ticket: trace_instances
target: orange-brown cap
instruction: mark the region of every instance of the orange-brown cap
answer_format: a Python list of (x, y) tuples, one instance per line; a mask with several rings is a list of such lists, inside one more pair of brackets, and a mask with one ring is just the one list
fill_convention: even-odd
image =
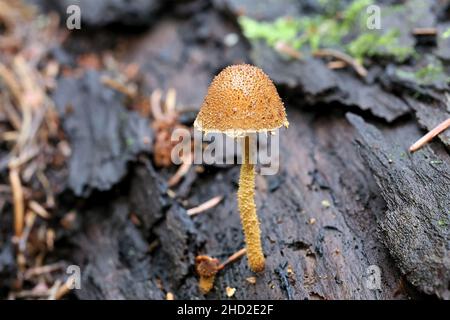
[(199, 130), (207, 132), (222, 132), (234, 137), (243, 136), (248, 133), (268, 131), (272, 131), (283, 126), (288, 126), (285, 109), (274, 85), (268, 76), (260, 68), (246, 64), (230, 66), (221, 71), (214, 79), (210, 86), (200, 111), (194, 123), (194, 127)]

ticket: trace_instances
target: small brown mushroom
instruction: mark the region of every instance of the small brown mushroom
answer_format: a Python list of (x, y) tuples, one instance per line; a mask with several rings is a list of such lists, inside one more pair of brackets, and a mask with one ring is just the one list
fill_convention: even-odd
[(260, 69), (254, 66), (244, 64), (227, 67), (216, 76), (211, 84), (199, 113), (194, 123), (196, 129), (206, 132), (224, 133), (234, 138), (238, 137), (243, 139), (243, 160), (239, 182), (238, 203), (242, 225), (244, 230), (249, 266), (255, 273), (264, 270), (265, 260), (262, 249), (259, 224), (254, 199), (255, 176), (254, 163), (250, 161), (250, 137), (252, 133), (263, 132), (271, 132), (283, 126), (288, 126), (285, 109), (274, 85), (268, 76)]
[(246, 249), (244, 248), (234, 253), (229, 257), (223, 263), (219, 264), (219, 260), (206, 255), (200, 255), (195, 258), (195, 266), (197, 273), (200, 277), (199, 282), (199, 289), (203, 294), (207, 294), (212, 288), (214, 284), (215, 277), (218, 272), (226, 267), (227, 265), (236, 261), (240, 258), (246, 253)]

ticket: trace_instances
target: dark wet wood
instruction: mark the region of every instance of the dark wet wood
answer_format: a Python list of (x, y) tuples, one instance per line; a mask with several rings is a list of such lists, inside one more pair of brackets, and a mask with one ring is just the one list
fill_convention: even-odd
[[(224, 289), (228, 286), (236, 288), (235, 299), (381, 299), (404, 298), (415, 292), (400, 290), (403, 279), (377, 234), (376, 212), (384, 212), (385, 203), (376, 184), (353, 145), (354, 130), (341, 113), (330, 115), (316, 115), (289, 108), (288, 115), (292, 126), (281, 134), (282, 150), (280, 172), (275, 176), (257, 176), (256, 200), (260, 219), (267, 264), (266, 270), (257, 277), (257, 284), (251, 284), (245, 279), (254, 275), (249, 269), (245, 258), (218, 273), (214, 289), (206, 298), (227, 298)], [(164, 291), (174, 292), (176, 298), (204, 298), (197, 289), (197, 278), (193, 266), (193, 259), (198, 254), (207, 254), (223, 260), (244, 245), (236, 203), (236, 196), (239, 168), (221, 169), (210, 168), (196, 180), (187, 199), (187, 206), (195, 205), (217, 195), (224, 195), (224, 200), (215, 208), (191, 218), (181, 206), (171, 200), (162, 200), (164, 187), (157, 193), (153, 175), (141, 165), (132, 178), (132, 182), (149, 188), (153, 192), (145, 192), (136, 197), (135, 187), (131, 196), (138, 205), (134, 205), (132, 211), (142, 219), (144, 228), (137, 229), (125, 218), (126, 206), (122, 201), (115, 202), (110, 206), (122, 208), (122, 218), (97, 218), (101, 212), (87, 214), (85, 230), (81, 230), (82, 239), (95, 236), (97, 242), (105, 242), (111, 247), (86, 248), (93, 245), (91, 241), (81, 241), (81, 252), (87, 251), (85, 259), (89, 273), (87, 288), (92, 288), (91, 282), (108, 282), (110, 276), (122, 279), (129, 287), (131, 298), (143, 283), (133, 284), (125, 270), (136, 267), (114, 259), (123, 255), (120, 243), (128, 247), (138, 260), (143, 259), (139, 266), (147, 268), (145, 272), (153, 281), (160, 280)], [(370, 290), (365, 284), (369, 265), (378, 265), (382, 271), (382, 290)], [(160, 243), (155, 250), (146, 257), (139, 248), (147, 231), (151, 239)], [(105, 249), (112, 257), (108, 271), (104, 274), (102, 266), (106, 257), (101, 258)], [(162, 206), (168, 207), (162, 218), (159, 210)], [(120, 292), (121, 283), (113, 285), (115, 290)], [(161, 289), (153, 287), (156, 296), (161, 293)], [(111, 229), (108, 224), (118, 225)], [(117, 229), (126, 231), (119, 234)]]
[(131, 112), (125, 108), (125, 96), (103, 84), (101, 78), (101, 74), (90, 69), (82, 77), (67, 77), (60, 80), (53, 96), (61, 119), (64, 130), (68, 137), (72, 152), (69, 164), (68, 185), (77, 196), (89, 196), (92, 190), (107, 191), (125, 176), (127, 169), (127, 163), (135, 158), (139, 152), (151, 152), (153, 137), (153, 133), (149, 125), (149, 121), (140, 117), (136, 112)]
[(365, 123), (361, 117), (349, 115), (349, 119), (358, 130), (360, 137), (357, 141), (362, 156), (371, 170), (378, 185), (382, 196), (386, 201), (388, 209), (385, 214), (379, 215), (379, 223), (383, 241), (396, 260), (398, 265), (409, 281), (428, 294), (434, 294), (443, 299), (450, 299), (450, 282), (449, 239), (448, 228), (449, 224), (450, 190), (450, 158), (443, 152), (435, 153), (429, 145), (411, 155), (406, 152), (408, 140), (404, 138), (418, 136), (414, 126), (407, 126), (399, 127), (383, 134), (373, 126)]

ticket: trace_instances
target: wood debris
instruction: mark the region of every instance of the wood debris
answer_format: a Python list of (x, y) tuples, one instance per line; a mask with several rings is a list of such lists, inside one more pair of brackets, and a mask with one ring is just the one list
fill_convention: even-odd
[(437, 29), (432, 27), (427, 27), (429, 28), (414, 28), (412, 34), (418, 36), (433, 36), (437, 35)]
[[(54, 168), (54, 159), (60, 155), (55, 140), (62, 142), (58, 119), (55, 115), (53, 103), (48, 91), (54, 84), (60, 70), (58, 63), (50, 58), (49, 50), (62, 42), (67, 33), (59, 28), (59, 18), (54, 15), (47, 15), (37, 20), (33, 8), (21, 1), (4, 0), (0, 2), (0, 25), (7, 29), (0, 32), (0, 48), (2, 52), (0, 59), (0, 114), (4, 115), (0, 121), (8, 126), (0, 127), (0, 137), (9, 151), (0, 158), (0, 169), (9, 170), (9, 185), (14, 216), (14, 240), (18, 269), (16, 291), (9, 294), (16, 298), (45, 298), (51, 295), (47, 285), (54, 280), (49, 268), (43, 265), (49, 252), (53, 249), (55, 233), (47, 224), (51, 217), (51, 209), (55, 204), (55, 186), (47, 177), (48, 171)], [(25, 279), (27, 283), (28, 288), (22, 288)], [(38, 215), (42, 220), (36, 221)], [(47, 282), (41, 281), (44, 276)]]
[(228, 287), (227, 285), (226, 289), (226, 293), (227, 297), (231, 298), (232, 297), (235, 295), (236, 289), (237, 288)]
[(296, 50), (292, 47), (286, 43), (281, 41), (275, 44), (275, 50), (290, 57), (295, 59), (300, 60), (302, 59), (302, 54), (297, 50)]
[(341, 60), (347, 64), (353, 67), (357, 74), (364, 78), (365, 77), (366, 77), (368, 72), (366, 68), (361, 64), (350, 56), (344, 53), (334, 49), (322, 49), (314, 51), (314, 56), (319, 57), (333, 57), (333, 58)]
[(199, 282), (199, 289), (203, 294), (207, 294), (213, 287), (215, 278), (217, 273), (221, 270), (225, 268), (225, 266), (237, 260), (242, 257), (246, 253), (246, 249), (244, 248), (229, 256), (226, 261), (220, 264), (218, 259), (210, 257), (206, 255), (200, 255), (195, 258), (196, 268), (197, 273), (200, 277)]
[[(150, 98), (150, 106), (154, 120), (153, 123), (153, 128), (156, 134), (154, 145), (154, 161), (157, 167), (169, 167), (173, 165), (171, 154), (173, 148), (179, 141), (171, 141), (173, 131), (180, 128), (188, 130), (188, 128), (180, 124), (178, 119), (179, 115), (176, 109), (176, 93), (174, 89), (169, 89), (164, 100), (162, 98), (163, 94), (160, 89), (155, 89)], [(190, 153), (187, 155), (180, 155), (185, 165), (171, 180), (171, 185), (176, 185), (189, 168), (187, 162), (191, 161)]]
[(253, 277), (247, 277), (246, 280), (247, 282), (254, 285), (254, 283), (255, 285), (257, 280), (256, 277), (252, 276)]
[(410, 152), (414, 152), (420, 149), (421, 148), (435, 137), (450, 127), (450, 118), (439, 124), (425, 135), (418, 140), (412, 145), (410, 146), (409, 150)]

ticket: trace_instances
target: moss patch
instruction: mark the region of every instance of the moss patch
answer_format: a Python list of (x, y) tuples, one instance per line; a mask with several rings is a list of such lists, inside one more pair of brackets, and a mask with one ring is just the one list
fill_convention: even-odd
[(374, 2), (370, 0), (356, 0), (341, 11), (336, 11), (338, 7), (329, 5), (337, 1), (322, 1), (325, 13), (321, 15), (307, 16), (295, 19), (287, 17), (282, 17), (272, 22), (260, 22), (244, 16), (239, 18), (239, 22), (246, 37), (251, 40), (263, 40), (270, 46), (274, 47), (279, 42), (284, 42), (296, 49), (304, 51), (314, 51), (321, 48), (334, 48), (342, 50), (361, 62), (368, 58), (379, 56), (390, 56), (400, 63), (415, 53), (414, 48), (399, 45), (399, 31), (391, 29), (383, 33), (378, 30), (368, 30), (365, 25), (367, 19), (366, 8)]
[(409, 80), (421, 85), (427, 85), (438, 82), (450, 83), (450, 77), (446, 73), (441, 61), (437, 59), (436, 61), (430, 62), (425, 66), (415, 71), (396, 70), (396, 75), (400, 78), (405, 80)]

